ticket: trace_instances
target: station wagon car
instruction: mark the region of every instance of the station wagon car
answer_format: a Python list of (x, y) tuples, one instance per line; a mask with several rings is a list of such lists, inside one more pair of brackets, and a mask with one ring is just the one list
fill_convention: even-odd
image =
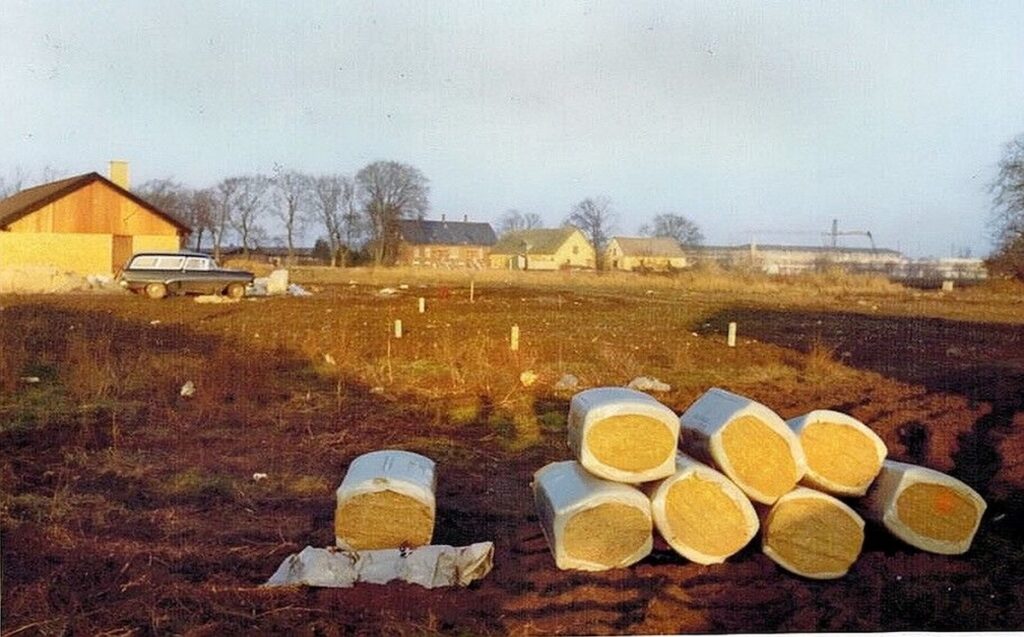
[(188, 294), (223, 294), (232, 298), (240, 298), (245, 295), (246, 286), (253, 281), (254, 275), (247, 271), (226, 269), (219, 266), (211, 256), (197, 252), (145, 252), (136, 254), (128, 261), (118, 277), (120, 285), (130, 291), (144, 294), (150, 298), (159, 299), (169, 295)]

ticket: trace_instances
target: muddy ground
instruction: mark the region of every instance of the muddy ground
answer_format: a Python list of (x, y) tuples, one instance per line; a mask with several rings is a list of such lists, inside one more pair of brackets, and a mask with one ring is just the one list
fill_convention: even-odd
[[(1024, 629), (1024, 324), (989, 320), (983, 302), (966, 316), (956, 297), (927, 297), (929, 318), (893, 298), (816, 298), (812, 304), (660, 290), (633, 294), (510, 287), (479, 288), (472, 304), (463, 290), (433, 285), (384, 296), (367, 286), (327, 286), (309, 298), (264, 299), (221, 305), (109, 295), (0, 297), (0, 465), (3, 585), (2, 634), (505, 634), (635, 634), (705, 632), (997, 630)], [(953, 557), (921, 553), (869, 525), (864, 553), (845, 578), (824, 583), (792, 576), (759, 553), (756, 541), (722, 566), (693, 565), (662, 546), (632, 568), (596, 574), (558, 571), (539, 529), (529, 488), (531, 473), (549, 461), (567, 459), (565, 417), (571, 392), (552, 389), (563, 373), (575, 373), (584, 386), (624, 384), (637, 375), (653, 375), (673, 387), (658, 398), (680, 413), (709, 386), (720, 386), (762, 401), (787, 418), (815, 408), (839, 409), (860, 418), (884, 438), (892, 457), (946, 470), (979, 490), (990, 505), (971, 552)], [(430, 455), (439, 464), (437, 543), (460, 545), (491, 539), (496, 545), (495, 566), (489, 577), (464, 589), (426, 590), (409, 584), (362, 585), (346, 590), (260, 588), (284, 558), (306, 546), (332, 544), (333, 493), (352, 457), (386, 446)], [(723, 334), (730, 320), (740, 324), (740, 346), (726, 348)], [(520, 325), (523, 346), (515, 354), (507, 348), (510, 325)], [(405, 323), (403, 339), (388, 336), (397, 317)], [(192, 399), (178, 395), (186, 379), (198, 387)], [(528, 369), (538, 382), (525, 388), (518, 377)], [(428, 313), (416, 313), (417, 296), (427, 297)]]

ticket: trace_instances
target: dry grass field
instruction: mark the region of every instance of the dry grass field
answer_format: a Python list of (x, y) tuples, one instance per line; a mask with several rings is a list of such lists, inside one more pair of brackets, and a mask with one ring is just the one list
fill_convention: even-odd
[[(1024, 618), (1024, 290), (1009, 285), (942, 293), (907, 290), (879, 280), (831, 275), (785, 280), (711, 272), (670, 276), (297, 269), (292, 277), (315, 293), (310, 297), (247, 299), (235, 304), (202, 305), (184, 297), (155, 301), (118, 294), (0, 297), (0, 527), (2, 534), (2, 635), (297, 634), (624, 634), (729, 632), (1023, 629)], [(659, 399), (678, 412), (714, 385), (760, 400), (787, 418), (819, 407), (845, 411), (865, 422), (886, 441), (891, 456), (949, 472), (976, 488), (990, 504), (971, 552), (955, 558), (919, 552), (869, 526), (864, 553), (845, 578), (814, 582), (783, 572), (752, 544), (721, 566), (691, 564), (663, 546), (630, 569), (595, 574), (557, 571), (537, 523), (529, 487), (533, 470), (568, 456), (564, 434), (570, 392), (553, 389), (563, 374), (574, 374), (583, 387), (624, 384), (637, 375), (652, 376), (672, 385)], [(491, 539), (497, 545), (493, 572), (468, 588), (427, 590), (408, 584), (333, 589), (261, 589), (283, 558), (307, 545), (332, 544), (333, 493), (353, 457), (381, 447), (407, 449), (432, 457), (439, 466), (437, 543), (460, 545)], [(739, 323), (739, 346), (727, 348), (724, 334), (730, 321)], [(520, 350), (509, 351), (510, 326), (520, 327)], [(178, 393), (190, 379), (197, 389), (190, 399)], [(519, 380), (525, 370), (537, 375), (529, 387)], [(393, 337), (394, 320), (403, 321), (403, 338)]]

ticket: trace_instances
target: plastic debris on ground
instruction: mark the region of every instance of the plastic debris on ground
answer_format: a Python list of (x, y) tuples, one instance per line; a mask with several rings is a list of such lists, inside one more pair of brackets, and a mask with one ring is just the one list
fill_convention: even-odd
[(446, 545), (433, 545), (410, 549), (393, 549), (350, 551), (332, 548), (317, 548), (308, 546), (300, 552), (286, 558), (264, 586), (303, 586), (348, 588), (360, 583), (384, 584), (398, 580), (430, 588), (467, 585), (486, 576), (492, 570), (494, 546), (492, 542), (482, 542), (463, 547), (454, 547)]
[(575, 390), (579, 385), (579, 379), (575, 375), (569, 374), (565, 374), (554, 384), (553, 389), (558, 390)]
[(628, 388), (640, 391), (667, 392), (671, 390), (671, 386), (652, 377), (641, 376), (635, 378), (628, 383)]
[(193, 381), (190, 380), (184, 383), (180, 390), (180, 396), (187, 398), (193, 397), (196, 391), (196, 387)]
[(200, 295), (194, 297), (194, 302), (200, 304), (223, 304), (238, 303), (241, 299), (237, 299), (218, 295)]

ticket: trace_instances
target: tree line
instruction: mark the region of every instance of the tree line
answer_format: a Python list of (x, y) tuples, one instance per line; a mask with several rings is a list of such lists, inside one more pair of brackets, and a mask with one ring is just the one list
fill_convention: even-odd
[(397, 239), (396, 220), (424, 214), (429, 208), (429, 181), (418, 169), (410, 165), (392, 161), (379, 161), (366, 165), (353, 176), (337, 173), (313, 175), (275, 165), (270, 175), (256, 174), (227, 177), (210, 187), (193, 188), (171, 179), (158, 179), (145, 182), (135, 189), (136, 193), (157, 207), (180, 218), (194, 228), (190, 242), (195, 249), (209, 248), (218, 259), (231, 236), (237, 240), (246, 257), (256, 248), (271, 242), (266, 222), (278, 220), (284, 232), (283, 241), (289, 261), (295, 256), (297, 239), (306, 228), (315, 227), (330, 256), (331, 265), (345, 265), (355, 252), (366, 247), (377, 265), (393, 260)]
[[(226, 177), (210, 187), (194, 188), (170, 178), (151, 179), (133, 189), (136, 194), (191, 226), (190, 248), (211, 251), (218, 260), (230, 240), (237, 241), (246, 259), (256, 248), (283, 243), (289, 262), (296, 256), (296, 241), (309, 229), (315, 228), (319, 246), (327, 253), (332, 266), (348, 266), (355, 254), (363, 255), (377, 265), (393, 263), (397, 256), (398, 220), (425, 215), (429, 208), (429, 179), (415, 166), (395, 161), (378, 161), (367, 165), (352, 176), (336, 172), (314, 175), (276, 165), (270, 174), (251, 174)], [(573, 205), (562, 224), (580, 229), (597, 252), (597, 268), (603, 267), (603, 253), (614, 231), (617, 216), (607, 197), (588, 197)], [(673, 237), (682, 245), (698, 245), (704, 240), (698, 225), (677, 213), (664, 213), (639, 228), (640, 235)], [(500, 216), (497, 223), (499, 235), (543, 227), (543, 221), (539, 214), (512, 209)], [(0, 178), (0, 198), (22, 189), (32, 180), (29, 174), (19, 169), (7, 179)], [(279, 222), (284, 236), (271, 236), (268, 225), (272, 221)], [(60, 178), (49, 167), (43, 174), (43, 182)]]
[[(379, 161), (368, 165), (351, 177), (343, 174), (310, 175), (276, 166), (270, 175), (245, 175), (225, 178), (210, 188), (194, 189), (170, 179), (156, 179), (141, 184), (135, 192), (163, 210), (181, 218), (193, 227), (192, 246), (199, 250), (208, 245), (218, 259), (229, 235), (237, 239), (245, 256), (270, 241), (265, 222), (274, 217), (284, 230), (283, 240), (289, 260), (295, 255), (295, 241), (305, 228), (316, 226), (333, 266), (347, 266), (353, 254), (365, 249), (375, 265), (393, 263), (397, 255), (398, 220), (424, 215), (429, 209), (429, 180), (414, 166), (392, 161)], [(586, 198), (574, 205), (562, 224), (579, 228), (597, 252), (599, 269), (602, 265), (603, 252), (615, 227), (615, 214), (607, 197)], [(698, 225), (680, 214), (665, 213), (639, 228), (644, 236), (671, 236), (684, 245), (698, 245), (704, 240)], [(511, 209), (498, 218), (498, 234), (541, 228), (544, 222), (538, 214)]]

